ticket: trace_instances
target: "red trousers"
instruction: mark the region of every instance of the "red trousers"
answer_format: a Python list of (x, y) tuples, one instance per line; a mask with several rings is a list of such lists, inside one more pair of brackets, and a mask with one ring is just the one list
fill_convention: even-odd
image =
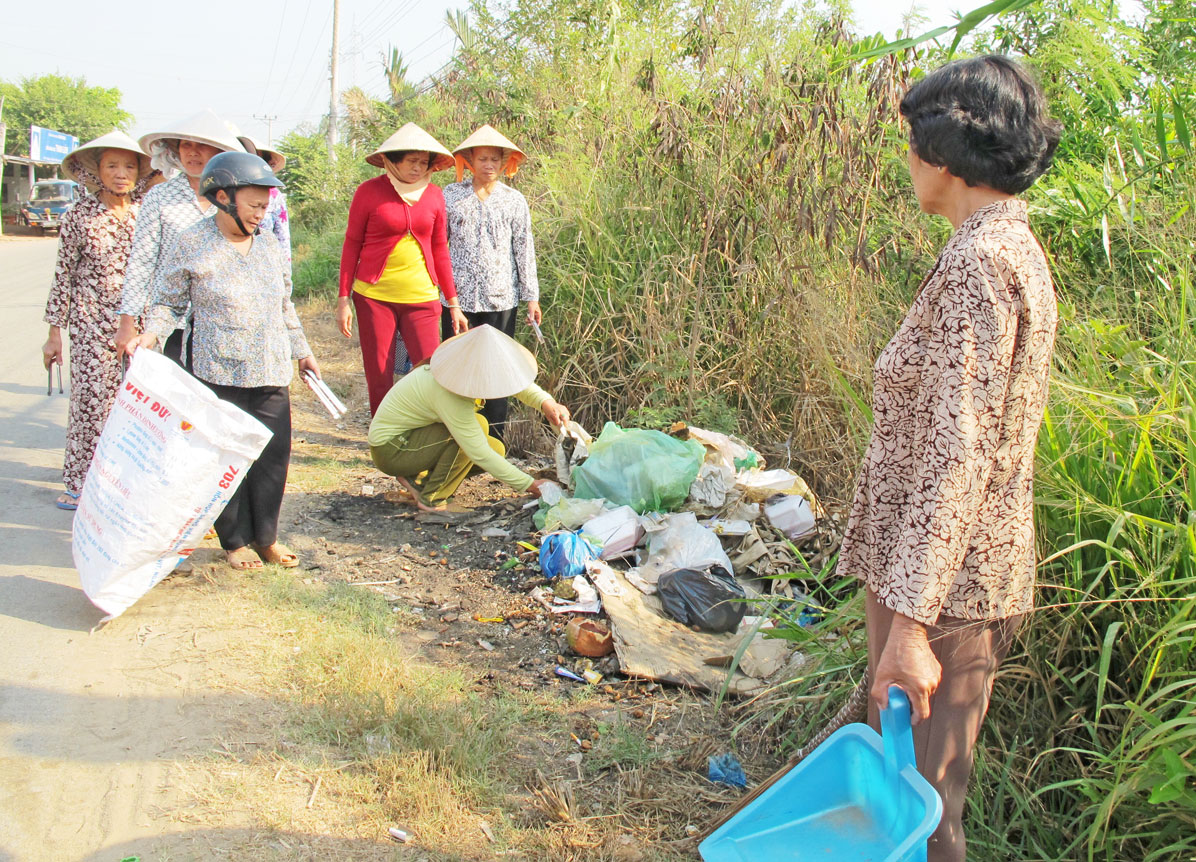
[(359, 336), (367, 385), (371, 417), (394, 383), (394, 347), (396, 330), (401, 337), (413, 365), (428, 359), (440, 342), (440, 325), (441, 305), (439, 300), (423, 303), (394, 303), (372, 299), (353, 292), (352, 297), (358, 320)]

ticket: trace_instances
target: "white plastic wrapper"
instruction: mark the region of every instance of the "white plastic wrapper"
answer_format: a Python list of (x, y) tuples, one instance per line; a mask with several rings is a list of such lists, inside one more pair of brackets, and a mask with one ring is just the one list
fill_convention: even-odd
[(631, 555), (644, 536), (644, 529), (639, 516), (630, 506), (624, 506), (603, 512), (585, 522), (582, 534), (588, 538), (592, 537), (600, 548), (600, 559), (607, 560)]
[(235, 492), (245, 474), (273, 435), (262, 423), (217, 396), (172, 361), (146, 348), (136, 352), (102, 433), (78, 503), (73, 526), (73, 557), (86, 596), (112, 618), (118, 616), (190, 555)]

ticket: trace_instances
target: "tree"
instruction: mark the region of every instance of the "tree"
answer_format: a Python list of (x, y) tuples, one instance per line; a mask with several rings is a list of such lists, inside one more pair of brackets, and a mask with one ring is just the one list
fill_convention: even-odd
[(9, 129), (5, 150), (13, 155), (27, 155), (29, 151), (29, 127), (35, 125), (77, 136), (81, 143), (118, 128), (127, 128), (133, 116), (120, 107), (121, 95), (119, 89), (89, 86), (83, 78), (73, 78), (52, 74), (34, 78), (26, 78), (17, 83), (0, 82), (0, 96), (4, 97), (4, 120)]

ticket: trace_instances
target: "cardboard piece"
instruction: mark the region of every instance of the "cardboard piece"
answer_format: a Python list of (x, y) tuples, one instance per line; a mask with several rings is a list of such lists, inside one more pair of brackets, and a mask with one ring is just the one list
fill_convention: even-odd
[[(712, 634), (697, 632), (663, 616), (659, 611), (659, 601), (631, 587), (622, 572), (614, 571), (616, 589), (610, 589), (609, 583), (598, 586), (604, 608), (610, 621), (620, 668), (623, 673), (660, 682), (717, 692), (722, 688), (727, 675), (726, 669), (707, 665), (706, 657), (732, 654), (740, 637), (738, 633)], [(762, 690), (765, 684), (736, 670), (727, 691), (736, 695), (748, 695)]]

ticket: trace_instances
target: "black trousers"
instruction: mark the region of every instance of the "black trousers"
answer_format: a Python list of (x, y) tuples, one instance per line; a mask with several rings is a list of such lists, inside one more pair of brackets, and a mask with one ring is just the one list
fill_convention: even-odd
[(214, 524), (222, 547), (228, 552), (248, 545), (260, 548), (268, 547), (277, 541), (281, 507), (289, 465), (291, 446), (291, 417), (288, 388), (284, 387), (236, 387), (205, 383), (220, 399), (238, 407), (263, 423), (273, 432), (273, 436), (257, 460), (252, 464), (234, 495)]
[[(163, 355), (171, 359), (190, 373), (192, 372), (192, 360), (191, 329), (188, 325), (187, 329), (177, 329), (169, 336), (162, 349)], [(186, 335), (186, 358), (184, 363), (183, 359), (184, 335)]]
[[(518, 307), (506, 310), (491, 312), (463, 312), (471, 327), (489, 325), (514, 338)], [(488, 420), (490, 436), (502, 441), (508, 413), (508, 398), (486, 400), (479, 412)], [(442, 338), (446, 340), (453, 335), (451, 317), (447, 309), (442, 312)]]

